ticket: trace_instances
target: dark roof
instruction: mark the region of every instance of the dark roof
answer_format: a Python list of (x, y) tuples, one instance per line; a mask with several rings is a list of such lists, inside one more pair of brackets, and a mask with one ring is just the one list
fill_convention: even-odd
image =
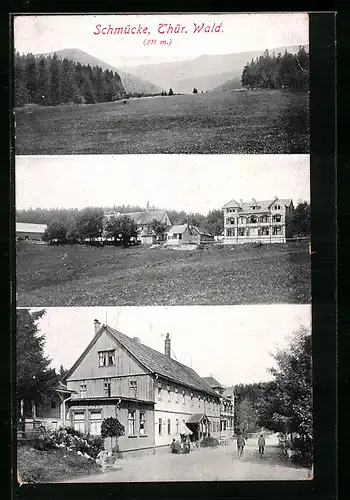
[(209, 418), (203, 413), (196, 413), (191, 415), (186, 422), (186, 424), (188, 424), (199, 423), (204, 417), (207, 419)]
[(209, 377), (202, 377), (210, 386), (210, 387), (214, 388), (219, 387), (219, 388), (223, 388), (223, 387), (216, 379), (211, 376)]
[(278, 203), (285, 206), (289, 206), (292, 201), (291, 199), (278, 199), (263, 200), (261, 201), (253, 200), (250, 202), (237, 203), (235, 200), (232, 200), (223, 206), (223, 208), (229, 208), (233, 207), (243, 209), (238, 213), (250, 212), (251, 211), (250, 207), (254, 206), (258, 206), (261, 208), (255, 211), (254, 209), (254, 213), (268, 211), (271, 205), (276, 202), (280, 202)]
[(164, 219), (167, 214), (167, 212), (163, 210), (157, 210), (153, 211), (150, 211), (134, 212), (122, 214), (120, 215), (128, 215), (137, 225), (149, 224), (155, 219), (160, 222)]
[[(153, 349), (114, 329), (108, 326), (104, 325), (105, 329), (117, 340), (144, 366), (150, 371), (183, 385), (208, 394), (218, 397), (217, 393), (192, 369), (165, 355)], [(101, 329), (99, 333), (103, 330)]]

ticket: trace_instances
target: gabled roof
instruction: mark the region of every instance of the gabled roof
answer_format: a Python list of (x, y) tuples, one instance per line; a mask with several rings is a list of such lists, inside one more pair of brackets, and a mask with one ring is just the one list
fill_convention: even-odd
[(47, 226), (48, 225), (44, 224), (26, 223), (16, 222), (16, 232), (38, 233), (44, 233), (47, 227)]
[(225, 204), (222, 208), (229, 208), (234, 207), (238, 207), (241, 205), (233, 199), (231, 201)]
[(184, 233), (186, 229), (188, 229), (190, 233), (196, 233), (200, 235), (212, 236), (211, 234), (195, 226), (190, 225), (186, 224), (178, 225), (173, 226), (168, 232), (167, 230), (168, 233), (177, 234), (182, 234)]
[(187, 229), (188, 228), (187, 224), (184, 224), (180, 225), (176, 225), (172, 226), (168, 233), (173, 233), (180, 234), (184, 233)]
[(127, 215), (129, 217), (138, 225), (149, 224), (155, 219), (160, 222), (168, 215), (166, 210), (153, 210), (151, 211), (132, 212), (126, 213), (121, 213), (117, 215), (119, 216), (123, 216)]
[(147, 368), (152, 372), (194, 389), (217, 396), (215, 392), (194, 370), (159, 352), (108, 326), (106, 326), (107, 331), (113, 335), (117, 340)]
[(141, 364), (152, 373), (156, 374), (179, 384), (198, 391), (218, 397), (217, 393), (192, 369), (167, 356), (112, 328), (106, 325), (101, 325), (101, 327), (83, 353), (65, 376), (63, 380), (67, 380), (99, 337), (105, 331), (118, 342)]
[(211, 386), (209, 387), (216, 388), (224, 388), (216, 379), (211, 376), (207, 377), (201, 377)]
[(191, 424), (198, 423), (202, 420), (208, 420), (208, 417), (203, 413), (198, 413), (196, 414), (192, 414), (188, 419), (186, 422), (186, 424)]
[(252, 211), (250, 207), (255, 206), (261, 207), (254, 210), (254, 213), (264, 212), (268, 211), (271, 206), (276, 202), (284, 206), (288, 206), (292, 203), (292, 199), (276, 199), (264, 200), (253, 200), (250, 202), (246, 202), (238, 203), (234, 201), (236, 200), (231, 200), (230, 202), (223, 206), (223, 208), (229, 208), (233, 207), (242, 209), (239, 212), (240, 214), (249, 213)]

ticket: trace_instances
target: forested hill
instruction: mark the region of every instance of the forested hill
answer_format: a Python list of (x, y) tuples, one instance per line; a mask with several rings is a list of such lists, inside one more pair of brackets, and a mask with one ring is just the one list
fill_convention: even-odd
[(276, 89), (283, 88), (303, 90), (307, 90), (309, 83), (309, 55), (304, 47), (300, 47), (296, 54), (291, 53), (286, 50), (284, 54), (266, 51), (259, 57), (254, 58), (244, 66), (241, 79), (242, 86), (251, 89)]
[(67, 59), (60, 60), (55, 53), (53, 56), (35, 56), (31, 54), (21, 55), (16, 51), (14, 60), (15, 106), (19, 107), (28, 104), (37, 104), (47, 106), (53, 106), (66, 103), (87, 104), (92, 104), (100, 102), (109, 102), (124, 98), (126, 94), (124, 86), (118, 73), (96, 66), (84, 65), (78, 62), (74, 62)]

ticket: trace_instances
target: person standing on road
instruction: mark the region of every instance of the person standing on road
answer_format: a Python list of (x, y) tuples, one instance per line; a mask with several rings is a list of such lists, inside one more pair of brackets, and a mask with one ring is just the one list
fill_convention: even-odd
[(245, 440), (242, 434), (239, 434), (237, 438), (237, 447), (238, 455), (241, 456), (243, 455), (243, 452), (245, 444)]
[(265, 437), (264, 439), (263, 434), (260, 434), (260, 436), (258, 440), (258, 446), (260, 458), (262, 458), (263, 454), (264, 454), (265, 442)]

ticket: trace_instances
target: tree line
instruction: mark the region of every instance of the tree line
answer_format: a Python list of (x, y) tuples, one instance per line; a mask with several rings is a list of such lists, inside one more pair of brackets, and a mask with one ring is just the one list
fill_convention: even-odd
[(31, 312), (27, 309), (17, 310), (16, 323), (16, 372), (17, 380), (16, 395), (18, 414), (20, 420), (32, 414), (32, 404), (42, 402), (52, 399), (56, 394), (54, 390), (67, 372), (62, 365), (58, 373), (51, 365), (51, 360), (44, 355), (45, 336), (39, 333), (38, 322), (45, 314), (45, 310)]
[(240, 384), (235, 387), (235, 431), (247, 434), (259, 431), (263, 428), (284, 434), (296, 451), (307, 462), (311, 460), (312, 450), (313, 422), (312, 399), (312, 357), (311, 334), (307, 329), (301, 328), (293, 334), (290, 344), (287, 348), (278, 350), (274, 356), (276, 367), (268, 369), (273, 378), (270, 382), (251, 384)]
[[(136, 223), (131, 224), (132, 220), (127, 213), (147, 211), (144, 207), (133, 205), (120, 205), (106, 208), (99, 207), (95, 208), (90, 207), (80, 210), (75, 208), (69, 209), (58, 208), (48, 209), (41, 208), (21, 210), (17, 210), (16, 217), (18, 222), (45, 224), (48, 226), (44, 236), (45, 241), (57, 240), (61, 243), (76, 243), (89, 238), (94, 239), (103, 235), (111, 239), (117, 234), (122, 234), (124, 242), (134, 236), (137, 229)], [(224, 223), (222, 210), (212, 210), (206, 215), (198, 213), (188, 213), (184, 211), (168, 210), (169, 217), (174, 225), (187, 223), (213, 235), (219, 235), (223, 233)], [(151, 223), (151, 228), (160, 239), (166, 227), (155, 220)], [(113, 218), (107, 223), (103, 214), (107, 211), (119, 212), (123, 217)], [(148, 210), (160, 210), (159, 208), (151, 206)]]
[(253, 59), (245, 65), (242, 73), (241, 80), (242, 86), (249, 89), (279, 89), (283, 88), (292, 89), (307, 90), (309, 85), (309, 56), (304, 47), (300, 46), (296, 54), (290, 53), (286, 50), (283, 55), (279, 52), (277, 56), (274, 52), (271, 55), (267, 49), (262, 56)]
[(89, 104), (114, 101), (126, 97), (126, 92), (119, 75), (111, 70), (105, 70), (97, 66), (84, 65), (79, 62), (74, 62), (67, 59), (60, 60), (56, 54), (52, 56), (35, 56), (31, 54), (21, 55), (16, 51), (14, 59), (14, 90), (15, 106), (19, 107), (28, 104), (35, 104), (47, 106), (53, 106), (66, 103)]
[[(125, 242), (129, 239), (137, 236), (137, 227), (127, 213), (147, 211), (144, 207), (136, 205), (116, 205), (108, 208), (96, 207), (90, 207), (80, 210), (76, 208), (67, 209), (59, 208), (46, 209), (42, 208), (17, 210), (16, 217), (18, 222), (46, 224), (48, 227), (43, 238), (48, 242), (55, 240), (61, 243), (75, 243), (104, 236), (110, 238), (116, 238), (116, 234), (122, 234), (121, 240)], [(213, 209), (206, 215), (199, 213), (189, 213), (185, 211), (167, 210), (168, 214), (173, 225), (179, 225), (187, 223), (215, 236), (222, 235), (224, 228), (224, 218), (223, 211), (219, 209)], [(300, 201), (294, 211), (291, 222), (292, 235), (306, 237), (311, 236), (311, 208), (308, 202)], [(151, 224), (151, 230), (161, 239), (166, 227), (155, 220)], [(106, 211), (119, 212), (123, 217), (112, 218), (107, 224), (104, 215)], [(162, 210), (152, 206), (148, 210)]]

